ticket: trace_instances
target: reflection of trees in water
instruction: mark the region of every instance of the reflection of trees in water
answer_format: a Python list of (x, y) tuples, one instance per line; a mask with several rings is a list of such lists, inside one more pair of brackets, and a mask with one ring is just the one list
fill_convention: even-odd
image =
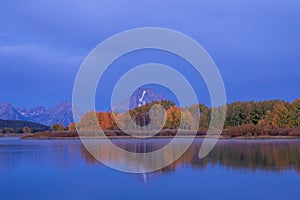
[[(83, 146), (81, 151), (84, 158), (90, 163), (95, 163), (96, 161), (92, 155), (111, 165), (117, 164), (118, 166), (121, 162), (122, 167), (125, 164), (127, 169), (136, 170), (138, 169), (148, 171), (149, 169), (158, 168), (161, 166), (165, 166), (169, 164), (178, 157), (179, 153), (184, 151), (186, 144), (189, 140), (181, 141), (176, 141), (171, 144), (173, 148), (164, 148), (164, 151), (156, 152), (155, 156), (151, 156), (143, 154), (142, 153), (147, 152), (153, 152), (159, 149), (170, 142), (170, 139), (156, 140), (150, 140), (130, 139), (128, 140), (118, 140), (114, 141), (121, 149), (125, 149), (127, 151), (119, 151), (113, 148), (111, 148), (111, 144), (106, 141), (101, 140), (87, 141), (85, 143), (91, 153), (91, 155)], [(140, 153), (138, 157), (127, 153), (128, 152), (138, 152)]]
[(218, 144), (212, 153), (209, 157), (213, 159), (213, 162), (222, 165), (229, 167), (244, 168), (268, 170), (283, 170), (294, 169), (300, 171), (300, 141), (251, 141), (245, 142), (239, 141), (233, 142), (229, 144), (223, 141)]
[[(200, 169), (205, 168), (209, 165), (217, 165), (224, 166), (228, 168), (251, 169), (256, 170), (271, 170), (275, 171), (286, 170), (292, 170), (300, 171), (300, 141), (294, 141), (290, 140), (282, 141), (268, 140), (264, 141), (260, 140), (246, 141), (239, 140), (219, 141), (212, 152), (205, 159), (199, 160), (198, 155), (202, 140), (196, 140), (190, 148), (186, 152), (186, 153), (173, 163), (159, 172), (165, 172), (172, 171), (181, 166), (187, 167), (198, 168)], [(153, 151), (162, 145), (153, 140), (146, 142), (141, 142), (137, 144), (128, 140), (122, 140), (122, 142), (118, 142), (118, 145), (124, 149), (132, 151), (136, 150), (138, 152)], [(132, 162), (132, 160), (127, 160), (124, 154), (120, 153), (115, 155), (110, 152), (108, 146), (101, 149), (101, 157), (106, 160), (113, 160), (127, 162)], [(98, 162), (82, 145), (81, 150), (81, 154), (87, 163), (94, 164)], [(166, 159), (172, 159), (172, 152), (165, 152), (163, 156)], [(161, 162), (161, 160), (151, 160), (151, 162)]]

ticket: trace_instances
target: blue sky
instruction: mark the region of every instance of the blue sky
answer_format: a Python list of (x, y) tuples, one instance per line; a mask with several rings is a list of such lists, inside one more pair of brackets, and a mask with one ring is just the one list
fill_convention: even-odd
[[(85, 56), (99, 43), (114, 34), (128, 29), (149, 26), (155, 26), (169, 28), (185, 33), (199, 42), (209, 53), (217, 65), (223, 77), (229, 102), (235, 101), (272, 99), (277, 98), (288, 100), (299, 97), (300, 85), (299, 81), (300, 64), (300, 2), (293, 0), (235, 0), (185, 1), (181, 0), (147, 1), (143, 0), (137, 1), (126, 0), (102, 1), (91, 0), (87, 1), (65, 0), (56, 1), (52, 0), (0, 0), (0, 102), (7, 101), (17, 106), (24, 107), (33, 107), (37, 105), (51, 106), (63, 100), (71, 101), (73, 83), (78, 69)], [(148, 54), (142, 52), (134, 56), (129, 56), (126, 61), (119, 61), (120, 66), (138, 64), (143, 62), (158, 61), (168, 64), (185, 66), (172, 56), (152, 52)], [(209, 104), (205, 87), (201, 79), (193, 78), (193, 71), (184, 69), (198, 92), (199, 100)], [(118, 69), (117, 64), (107, 75), (104, 89), (109, 90), (122, 71)], [(109, 99), (109, 92), (101, 90), (97, 96), (100, 109), (108, 109), (108, 102), (100, 99)]]

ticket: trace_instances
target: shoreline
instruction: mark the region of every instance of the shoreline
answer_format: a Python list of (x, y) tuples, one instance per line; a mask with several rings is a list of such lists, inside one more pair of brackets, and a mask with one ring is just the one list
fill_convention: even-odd
[(208, 138), (224, 140), (228, 140), (235, 139), (240, 140), (273, 139), (300, 139), (300, 129), (271, 129), (262, 131), (259, 127), (253, 130), (241, 128), (228, 129), (224, 129), (221, 135), (211, 133), (213, 134), (207, 135), (207, 130), (198, 130), (195, 137), (195, 130), (182, 130), (182, 135), (176, 136), (178, 130), (166, 129), (159, 132), (154, 136), (148, 135), (143, 135), (143, 132), (135, 131), (127, 131), (132, 134), (127, 134), (120, 130), (105, 130), (104, 132), (105, 136), (99, 134), (95, 131), (87, 131), (81, 132), (81, 135), (79, 136), (77, 130), (71, 131), (49, 131), (33, 133), (14, 133), (0, 134), (0, 137), (18, 137), (22, 139), (82, 139), (171, 139), (175, 137), (178, 138)]
[[(70, 137), (32, 137), (22, 138), (22, 136), (0, 136), (0, 138), (19, 138), (23, 140), (82, 140), (80, 139), (89, 140), (103, 140), (107, 139), (114, 140), (118, 140), (122, 139), (129, 140), (139, 139), (139, 140), (160, 139), (172, 139), (175, 137), (167, 136), (158, 136), (147, 138), (142, 138), (127, 136), (118, 136), (98, 137)], [(276, 136), (256, 137), (233, 137), (235, 138), (223, 137), (222, 136), (217, 139), (219, 140), (269, 140), (300, 140), (300, 137), (290, 136)], [(195, 137), (191, 137), (191, 138), (198, 139), (205, 139), (205, 137), (203, 136), (197, 136)], [(177, 137), (177, 139), (183, 139), (190, 138), (189, 136), (180, 136), (182, 137)], [(210, 138), (213, 139), (215, 138)]]
[[(58, 136), (51, 137), (45, 136), (37, 137), (33, 137), (13, 136), (3, 136), (6, 137), (18, 137), (25, 140), (70, 140), (91, 139), (97, 139), (101, 140), (110, 139), (114, 140), (123, 139), (139, 139), (143, 140), (152, 139), (172, 139), (175, 137), (171, 136), (163, 136), (143, 137), (123, 136), (106, 136), (108, 137), (100, 136), (89, 136), (81, 137), (77, 136), (73, 137), (56, 137)], [(234, 137), (221, 136), (217, 140), (299, 140), (300, 138), (300, 137), (296, 136), (264, 136)], [(183, 139), (187, 138), (202, 139), (206, 138), (206, 136), (194, 136), (196, 137), (190, 136), (177, 136), (177, 139)], [(217, 137), (217, 136), (213, 137), (207, 137), (213, 139), (217, 139)]]

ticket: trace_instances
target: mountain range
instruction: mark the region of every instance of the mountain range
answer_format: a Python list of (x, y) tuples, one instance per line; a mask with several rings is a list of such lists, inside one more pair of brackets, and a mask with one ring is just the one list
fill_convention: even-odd
[(72, 106), (69, 102), (64, 101), (51, 108), (40, 106), (31, 109), (23, 108), (17, 108), (12, 105), (11, 104), (6, 102), (1, 104), (0, 107), (0, 119), (7, 120), (18, 120), (35, 122), (49, 126), (56, 123), (61, 123), (65, 126), (68, 126), (70, 122), (73, 122)]
[[(70, 123), (70, 122), (74, 122), (73, 118), (72, 109), (72, 104), (64, 101), (51, 108), (40, 106), (35, 107), (30, 109), (26, 108), (19, 108), (15, 107), (9, 103), (5, 102), (0, 105), (0, 119), (5, 120), (17, 120), (34, 122), (49, 126), (53, 124), (62, 124), (67, 127)], [(129, 99), (129, 109), (132, 109), (136, 107), (139, 107), (148, 103), (155, 101), (165, 100), (165, 92), (158, 91), (150, 87), (140, 87), (133, 93)], [(115, 105), (113, 111), (124, 111), (128, 108), (125, 101), (119, 104)], [(79, 111), (79, 113), (84, 114)]]

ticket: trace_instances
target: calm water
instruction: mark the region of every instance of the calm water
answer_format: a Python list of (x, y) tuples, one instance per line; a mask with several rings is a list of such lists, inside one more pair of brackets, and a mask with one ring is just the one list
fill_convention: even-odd
[[(234, 140), (220, 141), (208, 157), (202, 160), (198, 160), (198, 153), (202, 140), (198, 138), (185, 155), (170, 166), (157, 172), (146, 174), (129, 174), (116, 171), (105, 166), (96, 161), (85, 149), (79, 140), (21, 140), (17, 138), (0, 138), (0, 198), (5, 200), (16, 199), (53, 199), (57, 200), (62, 199), (127, 199), (131, 200), (140, 199), (217, 199), (270, 199), (274, 200), (281, 199), (299, 199), (300, 193), (300, 140), (277, 140), (241, 141)], [(140, 152), (154, 150), (169, 141), (162, 139), (141, 141), (120, 139), (115, 141), (119, 146), (129, 150), (135, 149)], [(125, 160), (121, 157), (111, 158), (106, 159), (114, 159)]]

